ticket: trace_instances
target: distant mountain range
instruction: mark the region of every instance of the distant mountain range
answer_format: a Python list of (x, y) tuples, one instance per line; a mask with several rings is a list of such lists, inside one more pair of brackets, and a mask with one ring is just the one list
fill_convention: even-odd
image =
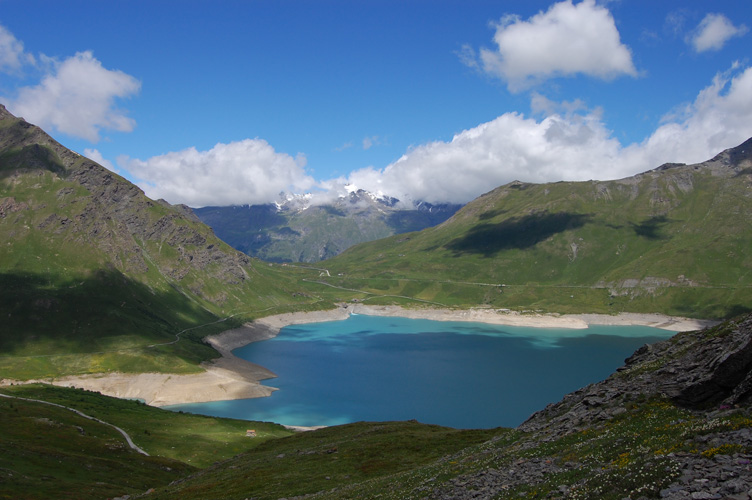
[(312, 205), (308, 196), (289, 197), (274, 204), (195, 208), (194, 212), (201, 220), (212, 228), (216, 235), (236, 249), (251, 256), (272, 262), (315, 262), (333, 257), (355, 244), (434, 226), (451, 217), (461, 206), (457, 204), (440, 204), (418, 203), (415, 207), (405, 208), (396, 198), (380, 197), (366, 191), (353, 188), (349, 193), (328, 204)]

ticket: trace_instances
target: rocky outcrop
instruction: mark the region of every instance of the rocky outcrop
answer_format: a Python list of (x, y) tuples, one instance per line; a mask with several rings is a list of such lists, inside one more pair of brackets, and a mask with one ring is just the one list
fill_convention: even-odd
[(581, 429), (622, 412), (625, 403), (640, 396), (663, 395), (673, 400), (677, 405), (696, 410), (749, 403), (752, 395), (752, 315), (740, 320), (727, 322), (706, 330), (680, 333), (671, 339), (638, 349), (617, 372), (604, 381), (587, 387), (566, 396), (561, 402), (550, 405), (532, 416), (519, 427), (525, 431), (561, 435)]

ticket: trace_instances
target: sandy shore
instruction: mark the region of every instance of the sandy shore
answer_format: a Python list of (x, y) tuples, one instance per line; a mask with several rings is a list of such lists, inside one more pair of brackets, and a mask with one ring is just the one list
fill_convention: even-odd
[(202, 365), (203, 373), (185, 375), (154, 373), (131, 374), (117, 373), (72, 377), (39, 381), (61, 386), (83, 388), (119, 398), (137, 398), (155, 406), (262, 397), (268, 396), (277, 389), (260, 383), (277, 376), (265, 368), (238, 358), (232, 354), (233, 350), (253, 342), (269, 339), (277, 335), (284, 326), (346, 319), (351, 314), (394, 316), (441, 321), (462, 321), (526, 327), (583, 329), (591, 325), (643, 325), (677, 332), (701, 329), (718, 322), (672, 317), (656, 314), (623, 313), (617, 316), (592, 314), (560, 315), (532, 314), (490, 309), (451, 310), (447, 309), (405, 309), (394, 306), (371, 306), (360, 304), (351, 304), (331, 310), (278, 315), (259, 319), (242, 327), (205, 338), (222, 356)]
[(648, 326), (677, 332), (697, 330), (719, 323), (717, 321), (699, 320), (655, 314), (622, 313), (616, 316), (599, 314), (586, 314), (564, 315), (524, 313), (498, 309), (471, 309), (467, 310), (441, 309), (405, 309), (394, 306), (370, 306), (358, 304), (349, 308), (351, 313), (382, 316), (394, 316), (441, 321), (460, 321), (477, 322), (502, 325), (544, 328), (572, 328), (583, 329), (591, 325)]

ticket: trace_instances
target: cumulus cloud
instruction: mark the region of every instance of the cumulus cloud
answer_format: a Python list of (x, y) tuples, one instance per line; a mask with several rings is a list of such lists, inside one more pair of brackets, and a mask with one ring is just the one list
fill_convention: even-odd
[(403, 200), (438, 202), (466, 202), (498, 186), (516, 179), (533, 182), (591, 177), (602, 170), (601, 160), (617, 157), (619, 145), (595, 114), (575, 115), (551, 115), (540, 121), (515, 113), (507, 113), (493, 120), (457, 134), (448, 142), (439, 141), (425, 144), (415, 148), (381, 171), (372, 168), (362, 169), (351, 173), (348, 182), (371, 191), (387, 193)]
[(192, 206), (256, 204), (272, 202), (278, 199), (281, 192), (304, 192), (315, 186), (315, 181), (305, 173), (305, 157), (301, 155), (295, 158), (287, 154), (277, 152), (266, 141), (259, 139), (248, 139), (226, 144), (219, 143), (207, 152), (192, 148), (153, 157), (146, 160), (134, 159), (124, 156), (117, 158), (118, 166), (140, 180), (136, 182), (150, 198), (163, 198), (172, 203), (182, 203)]
[(18, 72), (25, 64), (35, 64), (35, 58), (24, 50), (23, 43), (18, 40), (11, 32), (0, 24), (0, 71), (7, 72)]
[(728, 71), (716, 76), (711, 84), (700, 92), (694, 101), (667, 115), (657, 130), (642, 142), (623, 146), (603, 122), (600, 109), (586, 110), (580, 102), (557, 104), (537, 94), (532, 97), (535, 111), (548, 113), (544, 118), (536, 119), (517, 113), (507, 113), (491, 121), (457, 134), (448, 142), (438, 141), (416, 147), (384, 169), (366, 168), (352, 172), (345, 181), (370, 191), (384, 193), (405, 200), (437, 202), (468, 202), (483, 193), (511, 181), (544, 182), (567, 180), (605, 180), (625, 177), (654, 168), (666, 162), (692, 163), (707, 160), (722, 150), (739, 144), (752, 136), (752, 69), (735, 65)]
[(122, 110), (115, 107), (115, 99), (130, 97), (139, 91), (140, 83), (137, 79), (121, 71), (105, 69), (89, 50), (52, 65), (52, 71), (44, 76), (40, 84), (32, 87), (24, 87), (18, 90), (17, 97), (9, 102), (9, 107), (13, 112), (44, 128), (53, 128), (65, 134), (95, 142), (99, 140), (101, 130), (105, 129), (128, 132), (135, 128), (135, 121)]
[(486, 72), (505, 80), (510, 91), (516, 92), (525, 89), (550, 78), (583, 74), (607, 80), (623, 75), (637, 76), (630, 49), (620, 41), (620, 36), (611, 13), (605, 7), (597, 5), (594, 0), (584, 0), (576, 5), (570, 0), (553, 4), (547, 12), (540, 12), (528, 20), (523, 20), (517, 15), (506, 15), (496, 26), (494, 41), (497, 46), (495, 50), (481, 48), (478, 63), (471, 48), (464, 46), (460, 54), (461, 60), (471, 66), (481, 67)]
[(195, 206), (269, 203), (280, 199), (280, 193), (313, 192), (312, 203), (326, 203), (357, 188), (396, 197), (407, 203), (416, 201), (465, 203), (494, 188), (515, 180), (537, 183), (596, 179), (605, 180), (625, 177), (657, 167), (666, 162), (692, 163), (707, 160), (724, 149), (738, 145), (752, 136), (752, 69), (735, 64), (727, 71), (720, 74), (690, 102), (676, 108), (666, 115), (657, 129), (642, 142), (623, 145), (605, 123), (601, 108), (590, 109), (580, 100), (557, 102), (537, 93), (531, 95), (532, 116), (508, 112), (493, 120), (456, 134), (450, 141), (436, 141), (412, 148), (396, 161), (382, 169), (370, 167), (353, 171), (348, 176), (317, 182), (305, 172), (305, 159), (278, 152), (264, 140), (256, 139), (217, 145), (208, 152), (191, 148), (143, 160), (120, 157), (117, 166), (129, 172), (148, 196)]
[(729, 39), (747, 34), (748, 29), (745, 25), (735, 26), (727, 17), (722, 14), (716, 13), (709, 13), (703, 19), (687, 40), (697, 53), (713, 50), (717, 51), (721, 49)]
[(710, 85), (701, 91), (693, 102), (684, 105), (664, 117), (664, 123), (647, 139), (642, 143), (625, 149), (626, 155), (638, 150), (654, 167), (660, 162), (675, 161), (689, 163), (704, 161), (724, 149), (738, 145), (752, 136), (752, 68), (743, 68), (736, 62), (728, 71), (716, 75)]

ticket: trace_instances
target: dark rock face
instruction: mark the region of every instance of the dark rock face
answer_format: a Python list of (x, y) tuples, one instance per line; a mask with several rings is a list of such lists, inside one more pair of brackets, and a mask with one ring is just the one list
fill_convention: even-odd
[[(661, 363), (662, 367), (654, 372), (642, 382), (643, 388), (652, 392), (663, 393), (672, 398), (678, 405), (694, 409), (699, 409), (718, 404), (734, 405), (748, 402), (750, 396), (752, 367), (752, 319), (748, 318), (733, 327), (725, 327), (709, 338), (697, 341), (697, 333), (684, 334), (649, 348), (643, 348), (626, 360), (626, 366), (621, 370), (626, 374), (652, 364)], [(691, 347), (683, 347), (689, 343)]]
[(625, 360), (625, 365), (606, 380), (567, 395), (562, 401), (536, 413), (520, 426), (521, 430), (562, 435), (597, 421), (606, 419), (622, 409), (620, 401), (627, 397), (635, 398), (640, 395), (666, 395), (680, 406), (697, 410), (723, 405), (730, 406), (749, 403), (752, 395), (752, 315), (742, 320), (726, 323), (705, 331), (683, 333), (665, 341), (642, 347)]

